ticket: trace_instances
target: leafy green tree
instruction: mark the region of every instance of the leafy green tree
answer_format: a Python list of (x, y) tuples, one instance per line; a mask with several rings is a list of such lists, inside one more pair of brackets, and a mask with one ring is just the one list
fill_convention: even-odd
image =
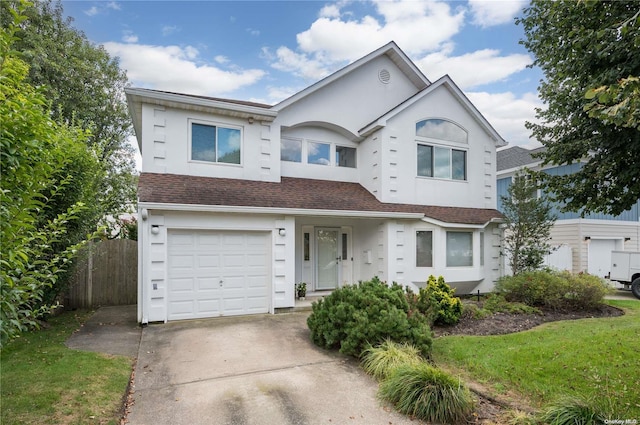
[[(134, 150), (127, 141), (132, 132), (131, 123), (128, 115), (124, 89), (128, 82), (125, 72), (119, 68), (118, 61), (110, 57), (104, 48), (91, 43), (83, 33), (73, 28), (71, 18), (64, 18), (62, 5), (59, 1), (43, 0), (24, 7), (24, 14), (27, 18), (20, 26), (15, 35), (14, 47), (29, 66), (28, 80), (31, 85), (42, 88), (44, 95), (51, 104), (51, 112), (54, 119), (68, 122), (90, 132), (85, 144), (98, 156), (98, 166), (90, 170), (93, 182), (78, 186), (67, 186), (59, 197), (57, 208), (50, 209), (53, 215), (66, 208), (81, 196), (81, 191), (93, 190), (87, 208), (78, 224), (78, 237), (87, 231), (95, 229), (97, 222), (108, 215), (116, 216), (120, 212), (131, 210), (136, 201), (136, 178)], [(18, 3), (10, 0), (0, 2), (0, 18), (4, 26)], [(68, 163), (66, 173), (82, 175), (88, 169), (81, 164), (76, 164)]]
[(508, 196), (502, 197), (503, 207), (503, 214), (506, 220), (506, 226), (504, 240), (504, 249), (514, 276), (523, 271), (540, 269), (544, 261), (544, 257), (549, 251), (550, 230), (555, 222), (555, 218), (552, 214), (550, 202), (544, 197), (538, 197), (538, 186), (531, 176), (523, 172), (516, 175), (508, 191)]
[(534, 65), (541, 67), (545, 77), (540, 83), (539, 92), (546, 105), (546, 109), (537, 109), (537, 115), (541, 123), (527, 123), (534, 137), (548, 148), (540, 155), (544, 163), (563, 164), (585, 161), (580, 171), (566, 175), (541, 175), (543, 183), (563, 206), (564, 210), (578, 211), (584, 215), (590, 212), (600, 212), (618, 214), (630, 208), (640, 197), (640, 130), (638, 126), (640, 95), (638, 80), (640, 74), (640, 23), (640, 3), (633, 1), (560, 0), (556, 1), (534, 0), (517, 21), (524, 28), (525, 38), (522, 43), (535, 57)]
[(85, 130), (52, 119), (46, 98), (40, 91), (26, 82), (28, 67), (12, 48), (16, 27), (25, 21), (13, 8), (10, 12), (12, 20), (0, 30), (0, 168), (2, 172), (0, 183), (0, 239), (2, 246), (0, 253), (0, 341), (4, 342), (23, 331), (38, 326), (37, 319), (51, 310), (52, 305), (44, 300), (46, 291), (55, 286), (83, 242), (68, 243), (67, 236), (71, 225), (86, 208), (80, 201), (56, 213), (51, 213), (51, 207), (68, 188), (74, 186), (73, 176), (65, 173), (75, 160), (90, 168), (97, 164), (96, 154), (85, 145), (88, 134)]

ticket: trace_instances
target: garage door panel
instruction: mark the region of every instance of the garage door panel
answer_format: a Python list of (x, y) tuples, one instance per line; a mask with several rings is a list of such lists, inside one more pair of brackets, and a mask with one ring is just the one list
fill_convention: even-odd
[(187, 230), (170, 230), (168, 239), (169, 263), (169, 320), (192, 318), (214, 317), (224, 315), (268, 313), (270, 304), (270, 234), (265, 232), (217, 231)]

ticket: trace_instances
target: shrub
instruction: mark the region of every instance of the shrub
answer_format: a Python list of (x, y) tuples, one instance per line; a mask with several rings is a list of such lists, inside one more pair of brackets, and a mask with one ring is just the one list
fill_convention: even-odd
[(483, 308), (491, 313), (498, 313), (523, 314), (538, 314), (542, 312), (539, 309), (520, 302), (507, 302), (503, 294), (490, 294), (483, 303)]
[(403, 365), (395, 369), (388, 379), (382, 382), (379, 391), (380, 398), (393, 404), (399, 412), (430, 422), (446, 424), (464, 423), (474, 409), (474, 403), (469, 391), (459, 380), (444, 372), (425, 363), (415, 365)]
[(499, 279), (496, 285), (496, 292), (504, 296), (507, 301), (524, 303), (530, 306), (547, 308), (557, 310), (582, 310), (594, 308), (601, 304), (607, 289), (603, 281), (597, 277), (586, 274), (574, 274), (564, 271), (560, 272), (552, 271), (532, 271), (521, 273), (515, 276), (508, 276)]
[(598, 425), (605, 424), (605, 415), (601, 412), (596, 403), (592, 400), (588, 400), (582, 397), (571, 397), (567, 396), (550, 405), (543, 410), (540, 416), (540, 420), (546, 424), (551, 425)]
[(451, 325), (458, 322), (462, 314), (462, 304), (460, 299), (454, 296), (455, 290), (450, 287), (441, 276), (436, 279), (432, 274), (428, 280), (425, 288), (420, 288), (419, 292), (416, 297), (410, 291), (408, 295), (412, 305), (414, 307), (423, 314), (433, 323), (441, 325)]
[(323, 299), (313, 303), (312, 312), (307, 321), (312, 341), (317, 345), (328, 349), (337, 348), (344, 354), (360, 357), (361, 353), (369, 346), (378, 344), (387, 339), (414, 344), (426, 358), (430, 355), (432, 341), (430, 328), (427, 319), (419, 312), (413, 311), (409, 315), (409, 306), (403, 288), (395, 283), (390, 286), (376, 278), (372, 280), (339, 288)]
[(388, 339), (375, 347), (369, 347), (363, 352), (362, 359), (362, 366), (365, 371), (379, 380), (386, 379), (398, 366), (409, 364), (418, 364), (423, 361), (419, 349), (412, 345), (407, 343), (397, 343)]

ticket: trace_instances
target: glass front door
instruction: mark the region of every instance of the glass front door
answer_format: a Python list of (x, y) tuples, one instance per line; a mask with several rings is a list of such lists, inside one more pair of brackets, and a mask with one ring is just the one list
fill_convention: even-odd
[(341, 258), (340, 243), (340, 229), (335, 228), (316, 228), (316, 290), (328, 290), (337, 288), (340, 280), (340, 262)]

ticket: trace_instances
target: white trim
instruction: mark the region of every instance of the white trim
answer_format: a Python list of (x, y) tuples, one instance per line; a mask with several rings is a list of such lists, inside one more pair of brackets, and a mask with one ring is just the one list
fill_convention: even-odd
[(623, 221), (608, 219), (587, 219), (577, 218), (575, 219), (559, 219), (555, 221), (555, 226), (560, 225), (590, 224), (594, 225), (619, 226), (640, 226), (640, 221)]
[(330, 210), (286, 208), (264, 207), (230, 206), (191, 204), (156, 203), (147, 202), (139, 202), (139, 206), (152, 210), (180, 211), (203, 212), (245, 213), (256, 214), (278, 214), (314, 216), (328, 216), (374, 218), (391, 218), (420, 219), (424, 218), (424, 214), (420, 213), (387, 212), (371, 211)]
[(440, 227), (450, 229), (448, 228), (471, 229), (485, 229), (489, 225), (493, 223), (500, 223), (504, 221), (502, 219), (494, 218), (487, 222), (483, 224), (473, 224), (453, 223), (443, 222), (439, 220), (428, 217), (423, 217), (421, 220), (428, 223), (436, 225)]

